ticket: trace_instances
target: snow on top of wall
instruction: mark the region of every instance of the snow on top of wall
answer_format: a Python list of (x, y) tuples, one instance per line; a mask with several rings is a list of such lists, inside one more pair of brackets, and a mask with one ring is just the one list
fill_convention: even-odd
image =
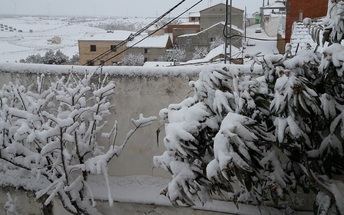
[[(137, 76), (150, 77), (171, 76), (169, 77), (184, 76), (186, 77), (191, 76), (197, 76), (201, 71), (208, 70), (212, 70), (221, 69), (224, 67), (231, 68), (237, 71), (250, 71), (250, 65), (239, 65), (231, 64), (233, 65), (217, 64), (209, 64), (200, 66), (192, 65), (187, 65), (166, 67), (146, 66), (142, 67), (138, 66), (104, 66), (101, 70), (101, 67), (97, 66), (82, 66), (60, 65), (31, 64), (14, 63), (0, 63), (0, 73), (15, 73), (19, 74), (23, 73), (40, 74), (66, 74), (73, 73), (84, 74), (86, 73), (107, 74), (115, 76), (120, 76), (135, 77)], [(261, 67), (255, 67), (254, 73), (261, 73), (262, 71)]]
[(36, 73), (57, 74), (80, 73), (107, 73), (111, 75), (126, 76), (173, 76), (186, 75), (184, 76), (196, 75), (201, 71), (200, 67), (194, 66), (172, 67), (167, 68), (155, 67), (123, 66), (104, 66), (101, 70), (101, 67), (97, 66), (82, 66), (60, 65), (29, 64), (13, 63), (0, 63), (0, 72), (19, 73)]
[(173, 66), (174, 63), (173, 62), (161, 61), (148, 61), (146, 62), (145, 62), (143, 66), (146, 67), (160, 67)]
[(135, 45), (134, 44), (136, 43), (145, 37), (145, 35), (139, 36), (135, 38), (132, 41), (128, 42), (127, 46), (129, 47), (133, 45), (135, 46), (133, 47), (142, 48), (165, 48), (169, 39), (169, 35), (165, 34), (164, 35), (152, 36), (147, 38)]
[[(128, 176), (124, 177), (110, 177), (110, 188), (113, 194), (114, 200), (120, 202), (148, 204), (163, 206), (172, 206), (167, 197), (161, 195), (160, 193), (163, 188), (165, 188), (168, 183), (167, 179), (149, 176)], [(252, 205), (240, 204), (238, 209), (233, 202), (214, 200), (212, 200), (203, 205), (198, 203), (192, 208), (200, 210), (229, 213), (241, 215), (270, 214), (281, 215), (284, 213), (277, 209), (270, 207), (259, 207)], [(102, 177), (97, 176), (90, 176), (89, 183), (94, 195), (97, 200), (102, 200), (106, 201), (107, 196), (106, 195), (107, 191)]]
[(78, 40), (81, 41), (122, 41), (126, 39), (131, 35), (129, 34), (133, 34), (135, 32), (121, 30), (117, 30), (112, 33), (106, 33), (94, 34), (86, 36)]
[(308, 49), (308, 48), (313, 50), (315, 49), (317, 45), (313, 40), (311, 34), (310, 36), (310, 31), (308, 27), (302, 23), (294, 23), (291, 38), (290, 43), (292, 47), (292, 52), (294, 55), (296, 51), (299, 52), (299, 51)]

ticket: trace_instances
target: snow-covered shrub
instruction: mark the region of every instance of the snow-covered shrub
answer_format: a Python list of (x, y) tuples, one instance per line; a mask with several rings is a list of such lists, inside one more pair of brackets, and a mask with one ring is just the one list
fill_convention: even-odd
[(253, 60), (263, 68), (264, 74), (253, 74), (247, 66), (226, 67), (221, 70), (201, 71), (198, 81), (191, 81), (190, 85), (194, 90), (194, 95), (177, 104), (171, 104), (168, 108), (161, 110), (160, 115), (165, 121), (166, 136), (164, 140), (166, 150), (161, 156), (153, 157), (154, 165), (163, 168), (173, 176), (167, 187), (162, 191), (173, 204), (193, 205), (197, 202), (205, 203), (210, 197), (230, 197), (235, 203), (242, 202), (257, 204), (273, 202), (278, 206), (292, 198), (291, 193), (314, 193), (318, 195), (314, 202), (316, 214), (326, 214), (328, 209), (344, 215), (344, 184), (339, 178), (343, 177), (344, 163), (344, 79), (343, 75), (344, 47), (339, 44), (335, 44), (324, 50), (323, 57), (313, 52), (306, 52), (291, 58), (289, 54), (266, 57), (251, 56)]
[(29, 55), (26, 59), (22, 59), (21, 58), (20, 63), (28, 63), (41, 64), (43, 63), (43, 59), (41, 55), (39, 54), (35, 54), (37, 55)]
[(26, 63), (45, 64), (50, 64), (63, 65), (67, 64), (71, 65), (75, 65), (79, 63), (79, 55), (77, 54), (74, 55), (70, 58), (64, 54), (61, 50), (57, 50), (55, 53), (53, 50), (48, 50), (42, 57), (40, 54), (32, 55), (29, 56), (25, 59), (21, 59), (20, 62), (22, 63)]
[[(111, 206), (113, 201), (109, 188), (108, 165), (112, 158), (119, 155), (131, 137), (138, 128), (148, 125), (156, 118), (152, 117), (145, 118), (141, 115), (138, 120), (132, 120), (134, 127), (128, 134), (121, 145), (116, 145), (117, 122), (107, 122), (106, 118), (110, 113), (111, 106), (110, 97), (114, 93), (115, 85), (112, 81), (108, 81), (106, 75), (95, 82), (91, 83), (92, 74), (87, 74), (82, 77), (75, 75), (60, 78), (48, 84), (44, 76), (37, 78), (37, 83), (28, 87), (15, 83), (7, 83), (0, 91), (0, 157), (1, 165), (0, 177), (13, 175), (14, 179), (12, 184), (1, 184), (1, 186), (20, 186), (26, 188), (25, 183), (32, 184), (36, 180), (42, 181), (39, 189), (35, 190), (37, 199), (43, 198), (44, 204), (47, 205), (56, 197), (60, 199), (65, 209), (73, 214), (98, 214), (90, 187), (87, 182), (89, 175), (103, 175), (108, 189), (108, 198)], [(104, 133), (104, 126), (109, 123), (113, 124), (111, 131)], [(99, 145), (99, 135), (106, 138), (107, 144)]]
[(177, 47), (172, 48), (174, 49), (170, 49), (166, 51), (166, 60), (172, 62), (181, 62), (185, 61), (186, 57), (186, 53), (184, 49)]
[(222, 36), (216, 36), (214, 40), (210, 42), (210, 50), (214, 49), (219, 46), (225, 43), (225, 42)]
[(142, 66), (144, 63), (144, 55), (142, 54), (130, 54), (132, 53), (128, 54), (124, 56), (122, 61), (122, 65), (129, 66)]
[(74, 54), (69, 60), (68, 62), (70, 62), (67, 64), (72, 65), (78, 65), (80, 61), (80, 57), (79, 54)]
[[(342, 1), (333, 0), (329, 0), (329, 4), (328, 13), (324, 23), (325, 27), (325, 38), (328, 38), (329, 42), (340, 43), (344, 37), (344, 2)], [(330, 36), (329, 38), (327, 37)]]
[(196, 47), (193, 53), (193, 59), (201, 59), (205, 57), (208, 53), (208, 49), (204, 47)]
[(53, 38), (46, 40), (49, 42), (47, 43), (54, 44), (61, 44), (62, 40), (60, 36), (56, 36), (52, 37)]

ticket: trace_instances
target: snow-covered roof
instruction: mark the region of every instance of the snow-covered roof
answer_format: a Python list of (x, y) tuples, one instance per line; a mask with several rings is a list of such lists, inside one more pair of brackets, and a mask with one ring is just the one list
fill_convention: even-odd
[(165, 34), (163, 35), (152, 36), (147, 38), (141, 42), (135, 45), (134, 44), (141, 40), (145, 36), (139, 36), (133, 39), (135, 40), (128, 42), (127, 47), (134, 45), (134, 47), (139, 48), (164, 48), (166, 47), (169, 40), (170, 39), (168, 34)]
[[(222, 44), (215, 48), (210, 51), (205, 57), (201, 59), (192, 60), (185, 62), (188, 63), (196, 63), (209, 62), (222, 55), (224, 55), (225, 48), (225, 44)], [(233, 56), (239, 53), (240, 51), (239, 49), (233, 46), (232, 47), (232, 56)], [(229, 47), (228, 48), (229, 50)]]
[(200, 17), (200, 12), (190, 12), (189, 15), (189, 17)]
[[(221, 22), (217, 23), (199, 32), (190, 34), (186, 34), (178, 36), (178, 37), (182, 37), (195, 36), (200, 34), (204, 32), (209, 30), (210, 29), (218, 25), (225, 25), (225, 22)], [(232, 25), (232, 29), (237, 31), (241, 33), (242, 34), (245, 32), (241, 29), (234, 25)]]
[(88, 35), (83, 37), (84, 38), (79, 39), (79, 41), (122, 41), (126, 39), (131, 35), (129, 34), (133, 34), (134, 32), (129, 31), (117, 30), (112, 33), (104, 33)]

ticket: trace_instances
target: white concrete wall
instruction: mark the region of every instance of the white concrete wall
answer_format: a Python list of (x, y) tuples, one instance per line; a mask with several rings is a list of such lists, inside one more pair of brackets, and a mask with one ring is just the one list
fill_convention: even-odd
[(267, 35), (271, 37), (277, 37), (278, 29), (279, 31), (280, 26), (284, 21), (284, 24), (286, 19), (285, 16), (272, 15), (268, 17), (265, 17), (264, 24), (264, 29)]
[[(160, 110), (172, 103), (180, 102), (192, 92), (188, 85), (189, 80), (197, 77), (197, 73), (170, 75), (154, 75), (150, 74), (144, 75), (143, 72), (136, 75), (126, 76), (122, 74), (114, 74), (110, 76), (110, 80), (114, 80), (117, 86), (112, 101), (114, 107), (110, 116), (105, 120), (109, 121), (108, 129), (111, 129), (114, 121), (118, 119), (119, 127), (117, 140), (119, 145), (131, 127), (130, 118), (136, 118), (141, 112), (145, 115), (158, 116)], [(127, 145), (127, 146), (119, 158), (114, 158), (110, 165), (109, 174), (115, 176), (142, 175), (167, 176), (166, 172), (160, 169), (153, 169), (152, 156), (159, 155), (165, 150), (162, 141), (164, 137), (164, 128), (158, 120), (150, 126), (143, 128), (136, 133)], [(37, 77), (41, 74), (24, 72), (26, 66), (24, 65), (16, 71), (4, 72), (0, 64), (0, 87), (9, 82), (18, 80), (27, 85), (35, 83)], [(156, 130), (161, 127), (162, 131), (159, 136), (159, 144), (157, 144)], [(47, 74), (47, 81), (57, 75)], [(53, 70), (55, 67), (48, 67)], [(106, 145), (107, 141), (102, 143)]]
[(8, 187), (6, 188), (1, 188), (0, 191), (0, 215), (6, 215), (6, 212), (4, 208), (5, 205), (8, 200), (7, 197), (7, 193), (10, 193), (11, 197), (16, 200), (16, 204), (15, 204), (18, 214), (19, 215), (43, 215), (42, 208), (42, 203), (36, 200), (35, 201), (34, 195), (32, 192), (28, 192), (21, 190), (17, 190), (13, 188)]

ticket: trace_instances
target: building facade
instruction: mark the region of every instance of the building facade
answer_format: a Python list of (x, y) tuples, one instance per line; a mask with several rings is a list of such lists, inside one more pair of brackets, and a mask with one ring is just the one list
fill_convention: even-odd
[[(208, 28), (213, 25), (226, 20), (226, 4), (221, 3), (213, 6), (200, 11), (200, 29), (203, 30)], [(243, 29), (244, 12), (245, 11), (238, 8), (232, 7), (232, 24), (238, 27), (238, 28)], [(228, 23), (230, 23), (230, 17), (228, 17)]]
[[(119, 41), (114, 41), (108, 40), (110, 41), (94, 40), (79, 40), (78, 42), (79, 52), (79, 56), (80, 58), (79, 63), (82, 65), (91, 65), (89, 66), (96, 65), (111, 65), (116, 64), (122, 60), (123, 56), (123, 54), (117, 54), (119, 53), (125, 49), (127, 47), (123, 46), (118, 48), (113, 48), (115, 47), (121, 42)], [(104, 61), (111, 58), (113, 58), (112, 59), (106, 62)], [(102, 53), (107, 53), (105, 54)]]
[[(127, 43), (123, 44), (119, 48), (117, 45), (128, 38), (130, 36), (131, 32), (126, 33), (121, 31), (117, 32), (115, 31), (114, 33), (102, 34), (97, 35), (93, 37), (78, 40), (80, 63), (82, 65), (107, 65), (120, 65), (126, 55), (131, 54), (143, 56), (143, 61), (157, 61), (165, 57), (166, 53), (166, 49), (172, 48), (172, 42), (168, 34), (150, 36), (142, 41), (139, 41), (145, 37), (145, 36), (136, 37), (135, 39)], [(130, 48), (128, 50), (124, 52), (126, 48)]]
[[(223, 34), (224, 22), (220, 22), (204, 30), (194, 34), (188, 34), (177, 37), (176, 41), (176, 45), (180, 48), (185, 50), (187, 60), (191, 60), (193, 57), (193, 52), (194, 54), (196, 48), (203, 48), (208, 50), (206, 51), (211, 51), (212, 44), (216, 43), (220, 44), (219, 45), (225, 41)], [(232, 43), (232, 45), (238, 48), (242, 47), (242, 38), (240, 37), (236, 37), (238, 38), (233, 38)], [(232, 35), (243, 35), (242, 29), (234, 28), (232, 30)], [(217, 40), (222, 40), (220, 41)]]
[(173, 24), (169, 24), (165, 29), (165, 33), (171, 35), (172, 42), (175, 43), (176, 38), (181, 35), (188, 34), (196, 33), (200, 31), (200, 24), (198, 23), (193, 23), (194, 22), (190, 23)]

